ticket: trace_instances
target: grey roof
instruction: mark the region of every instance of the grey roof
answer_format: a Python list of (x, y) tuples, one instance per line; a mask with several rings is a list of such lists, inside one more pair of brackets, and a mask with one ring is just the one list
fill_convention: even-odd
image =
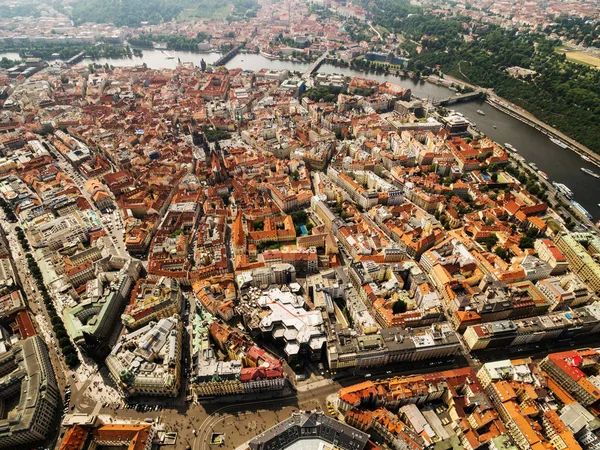
[(279, 423), (257, 436), (248, 443), (251, 450), (284, 450), (297, 441), (307, 439), (321, 439), (331, 443), (344, 450), (363, 450), (369, 438), (369, 435), (350, 426), (327, 416), (322, 412), (308, 412), (294, 412), (290, 418)]

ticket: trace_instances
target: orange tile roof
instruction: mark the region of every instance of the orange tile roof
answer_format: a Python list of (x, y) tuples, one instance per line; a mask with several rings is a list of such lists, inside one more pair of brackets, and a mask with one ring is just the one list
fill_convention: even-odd
[(129, 444), (126, 450), (144, 450), (149, 439), (152, 426), (151, 424), (141, 424), (137, 425), (131, 424), (106, 424), (93, 431), (94, 440), (101, 441), (128, 442)]
[(67, 430), (64, 437), (59, 450), (82, 450), (84, 445), (89, 434), (89, 430), (79, 425), (74, 425)]

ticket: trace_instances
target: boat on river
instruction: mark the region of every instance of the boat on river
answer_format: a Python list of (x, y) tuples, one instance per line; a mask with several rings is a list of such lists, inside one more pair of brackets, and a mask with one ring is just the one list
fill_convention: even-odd
[(596, 178), (600, 178), (600, 174), (597, 173), (589, 169), (585, 168), (582, 167), (581, 170), (582, 171), (587, 174)]
[(591, 162), (592, 161), (590, 157), (586, 155), (581, 155), (581, 159), (582, 159), (587, 162)]
[(540, 176), (546, 180), (549, 180), (549, 178), (547, 174), (545, 172), (541, 171), (539, 172)]
[(560, 193), (564, 194), (567, 198), (571, 198), (573, 197), (573, 193), (565, 184), (556, 182), (551, 183)]
[(584, 207), (574, 200), (570, 200), (571, 205), (579, 212), (589, 219), (592, 220), (593, 218), (591, 214), (586, 210), (583, 208)]
[(484, 116), (485, 116), (485, 114), (482, 110), (478, 109), (476, 112), (481, 115)]
[(550, 141), (562, 148), (565, 149), (569, 148), (567, 147), (569, 146), (562, 141), (558, 139), (554, 138), (550, 138)]
[(505, 148), (506, 148), (511, 151), (515, 153), (519, 152), (518, 151), (516, 148), (509, 143), (504, 143)]

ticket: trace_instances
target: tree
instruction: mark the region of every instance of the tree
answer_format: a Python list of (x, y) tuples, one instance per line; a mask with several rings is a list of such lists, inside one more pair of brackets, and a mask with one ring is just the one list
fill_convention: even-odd
[(508, 251), (504, 247), (498, 246), (494, 249), (494, 253), (502, 259), (507, 262), (509, 262), (510, 256)]
[(519, 246), (521, 249), (532, 248), (534, 247), (534, 240), (532, 237), (526, 236), (522, 236), (519, 242)]
[(406, 303), (402, 300), (398, 300), (393, 304), (392, 309), (393, 314), (399, 314), (403, 313), (407, 311), (407, 307)]
[(495, 233), (490, 233), (485, 240), (485, 244), (488, 250), (491, 251), (492, 248), (497, 244), (499, 239)]

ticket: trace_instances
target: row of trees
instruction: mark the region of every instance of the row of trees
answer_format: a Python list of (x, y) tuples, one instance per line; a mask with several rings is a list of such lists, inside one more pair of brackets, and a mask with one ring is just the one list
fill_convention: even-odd
[(62, 320), (57, 313), (55, 307), (43, 281), (43, 277), (37, 263), (31, 254), (27, 252), (26, 257), (29, 270), (35, 280), (43, 300), (58, 343), (65, 358), (66, 364), (73, 369), (79, 365), (80, 361), (76, 350), (71, 342)]
[(55, 307), (44, 283), (41, 271), (33, 256), (29, 253), (30, 247), (24, 232), (20, 227), (16, 227), (17, 238), (20, 242), (21, 246), (26, 253), (27, 266), (36, 283), (40, 294), (43, 300), (58, 343), (64, 355), (66, 364), (71, 368), (76, 368), (80, 362), (77, 352), (70, 340), (62, 320), (57, 313)]
[(154, 42), (167, 43), (169, 49), (177, 50), (192, 51), (197, 50), (199, 44), (207, 40), (210, 36), (203, 33), (197, 33), (196, 37), (192, 38), (182, 35), (155, 35), (148, 33), (142, 33), (137, 37), (128, 39), (128, 43), (134, 46), (139, 47), (152, 48)]
[(11, 206), (2, 198), (0, 198), (0, 207), (3, 211), (7, 220), (12, 223), (16, 222), (17, 220), (16, 216)]
[(21, 228), (17, 226), (16, 231), (17, 237), (19, 241), (21, 246), (25, 252), (29, 252), (30, 251), (30, 247), (26, 238), (25, 234)]
[[(115, 58), (132, 57), (134, 53), (130, 46), (114, 45), (103, 43), (98, 45), (82, 44), (37, 43), (29, 42), (22, 42), (5, 40), (2, 45), (0, 51), (14, 51), (18, 52), (21, 58), (33, 57), (45, 59), (53, 59), (53, 58), (68, 59), (85, 50), (86, 56), (92, 58)], [(5, 68), (5, 66), (11, 67), (16, 62), (3, 58), (0, 62), (0, 67)], [(141, 51), (140, 54), (135, 56), (141, 56)]]

